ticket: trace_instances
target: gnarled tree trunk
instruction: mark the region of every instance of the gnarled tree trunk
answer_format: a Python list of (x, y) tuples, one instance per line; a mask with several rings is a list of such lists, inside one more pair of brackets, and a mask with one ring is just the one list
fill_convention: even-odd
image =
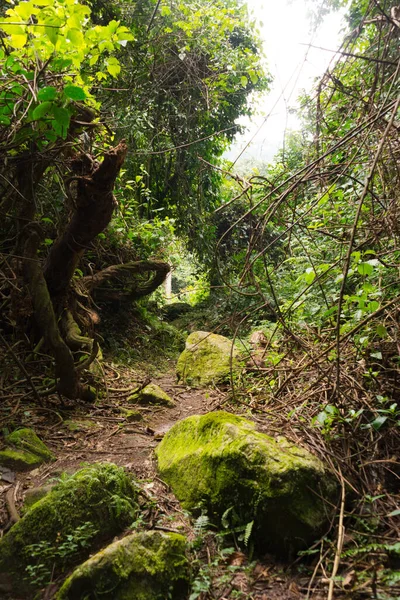
[(110, 222), (116, 203), (113, 193), (115, 181), (126, 157), (127, 147), (123, 140), (116, 148), (106, 152), (103, 162), (98, 166), (96, 162), (82, 163), (88, 172), (84, 175), (73, 177), (69, 182), (69, 191), (75, 210), (71, 220), (61, 237), (56, 241), (51, 250), (44, 271), (45, 278), (51, 295), (53, 299), (62, 298), (65, 294), (78, 263), (83, 254), (95, 237), (105, 229)]
[(105, 154), (103, 162), (99, 164), (85, 154), (79, 162), (83, 174), (72, 177), (69, 181), (70, 198), (74, 208), (72, 216), (63, 233), (54, 244), (48, 258), (43, 272), (37, 256), (37, 251), (40, 241), (38, 230), (33, 221), (35, 209), (33, 185), (28, 182), (24, 187), (24, 204), (28, 203), (31, 208), (28, 217), (32, 221), (21, 230), (20, 239), (24, 246), (24, 260), (23, 264), (24, 278), (31, 295), (35, 320), (41, 335), (55, 359), (55, 370), (58, 392), (72, 399), (89, 397), (87, 388), (81, 385), (79, 378), (79, 369), (74, 363), (72, 351), (85, 346), (90, 355), (88, 362), (93, 361), (97, 352), (97, 344), (93, 344), (91, 340), (80, 335), (80, 331), (70, 311), (68, 294), (71, 280), (79, 260), (94, 238), (108, 226), (116, 203), (113, 193), (114, 184), (127, 152), (127, 145), (122, 141), (118, 146)]

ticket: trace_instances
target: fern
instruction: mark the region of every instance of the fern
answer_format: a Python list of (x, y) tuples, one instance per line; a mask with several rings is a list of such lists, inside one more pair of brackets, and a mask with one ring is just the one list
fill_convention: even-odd
[(244, 537), (243, 539), (245, 547), (247, 547), (250, 538), (253, 530), (254, 520), (247, 523), (247, 524), (244, 531)]
[(230, 525), (230, 521), (228, 518), (230, 514), (233, 510), (233, 506), (231, 506), (224, 512), (221, 518), (221, 522), (222, 526), (226, 529), (229, 529), (231, 524)]
[(202, 513), (196, 520), (194, 524), (194, 533), (196, 537), (202, 536), (204, 532), (208, 529), (209, 525), (209, 518), (206, 514)]

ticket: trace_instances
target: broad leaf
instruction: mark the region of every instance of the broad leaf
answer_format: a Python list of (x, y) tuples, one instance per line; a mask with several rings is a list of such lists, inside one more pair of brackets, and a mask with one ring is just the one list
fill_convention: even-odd
[(72, 85), (69, 85), (64, 87), (64, 95), (69, 98), (76, 101), (81, 101), (85, 100), (86, 96), (86, 94), (84, 90), (80, 87)]

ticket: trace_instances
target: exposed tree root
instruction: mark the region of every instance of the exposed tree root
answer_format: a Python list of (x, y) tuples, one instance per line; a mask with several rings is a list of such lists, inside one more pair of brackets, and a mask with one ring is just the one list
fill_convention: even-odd
[(85, 347), (91, 351), (93, 344), (93, 339), (82, 335), (81, 329), (75, 320), (70, 310), (66, 309), (63, 313), (61, 320), (60, 327), (65, 341), (69, 348), (74, 351), (78, 351)]

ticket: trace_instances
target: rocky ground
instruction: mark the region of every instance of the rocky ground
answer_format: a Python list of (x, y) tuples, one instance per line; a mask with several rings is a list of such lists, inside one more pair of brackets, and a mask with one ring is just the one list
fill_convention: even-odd
[[(326, 590), (318, 582), (319, 590), (313, 590), (313, 585), (308, 576), (301, 576), (287, 564), (280, 564), (268, 556), (256, 560), (245, 555), (233, 540), (225, 543), (232, 548), (225, 552), (213, 533), (204, 529), (196, 531), (196, 523), (183, 511), (168, 487), (157, 476), (153, 451), (166, 432), (178, 421), (195, 414), (202, 414), (226, 407), (226, 390), (219, 388), (196, 389), (177, 383), (174, 369), (151, 380), (162, 388), (176, 402), (174, 407), (135, 405), (127, 399), (151, 379), (143, 372), (105, 362), (103, 368), (108, 390), (94, 405), (61, 405), (58, 400), (41, 408), (30, 406), (25, 412), (29, 424), (56, 455), (56, 460), (27, 473), (7, 473), (1, 483), (2, 495), (1, 518), (3, 533), (7, 530), (13, 510), (21, 511), (25, 497), (31, 489), (54, 483), (62, 472), (73, 473), (85, 464), (97, 462), (111, 462), (123, 467), (134, 475), (141, 483), (148, 502), (147, 511), (147, 526), (164, 531), (184, 532), (194, 544), (196, 560), (192, 599), (221, 599), (246, 598), (256, 600), (272, 600), (310, 598), (326, 598)], [(51, 590), (47, 591), (43, 597), (51, 598)]]

